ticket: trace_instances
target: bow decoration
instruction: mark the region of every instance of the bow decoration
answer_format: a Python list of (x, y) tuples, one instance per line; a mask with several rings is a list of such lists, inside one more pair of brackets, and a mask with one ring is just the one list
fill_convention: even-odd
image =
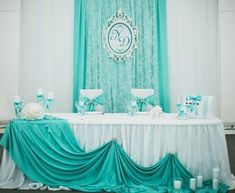
[(142, 112), (146, 111), (146, 107), (147, 105), (151, 105), (154, 106), (154, 104), (153, 95), (150, 96), (145, 98), (136, 97), (136, 102), (138, 106), (140, 112)]
[(85, 97), (83, 98), (84, 102), (84, 105), (88, 107), (88, 111), (90, 112), (94, 112), (95, 111), (95, 107), (98, 105), (103, 105), (103, 97), (101, 96), (99, 96), (97, 97), (93, 99), (92, 99)]

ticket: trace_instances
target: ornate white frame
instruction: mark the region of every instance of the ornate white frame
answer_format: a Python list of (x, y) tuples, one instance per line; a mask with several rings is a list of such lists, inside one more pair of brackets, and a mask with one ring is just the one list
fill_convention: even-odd
[[(129, 18), (120, 8), (116, 13), (115, 15), (108, 19), (108, 20), (102, 31), (102, 40), (103, 46), (107, 51), (109, 55), (109, 57), (113, 59), (117, 62), (124, 62), (127, 58), (131, 56), (132, 52), (137, 48), (138, 40), (138, 31), (131, 18)], [(126, 48), (125, 49), (122, 47), (126, 46)], [(129, 44), (123, 44), (127, 42)], [(124, 34), (126, 36), (121, 36)], [(115, 34), (115, 39), (114, 36), (114, 32)], [(117, 45), (117, 44), (121, 44), (122, 45)], [(124, 29), (124, 33), (123, 31), (122, 29)]]

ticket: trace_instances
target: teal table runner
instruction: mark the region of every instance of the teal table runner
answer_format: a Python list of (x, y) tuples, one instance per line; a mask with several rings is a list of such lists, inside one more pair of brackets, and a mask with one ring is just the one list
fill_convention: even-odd
[[(76, 190), (91, 192), (103, 191), (112, 192), (156, 192), (160, 193), (167, 192), (174, 192), (173, 185), (173, 180), (178, 179), (182, 179), (182, 188), (179, 192), (192, 192), (189, 188), (189, 180), (192, 176), (183, 166), (179, 161), (176, 156), (172, 154), (168, 154), (157, 163), (150, 167), (143, 167), (138, 165), (125, 153), (120, 144), (113, 140), (90, 152), (84, 152), (80, 146), (77, 140), (74, 136), (73, 131), (70, 125), (66, 120), (53, 118), (45, 118), (42, 120), (29, 121), (25, 120), (14, 120), (10, 121), (1, 140), (0, 144), (7, 150), (20, 170), (28, 177), (34, 181), (39, 182), (52, 187), (64, 186)], [(211, 181), (204, 182), (204, 187), (196, 190), (196, 192), (209, 192), (213, 193), (220, 192), (227, 192), (229, 187), (221, 183), (217, 189), (212, 190), (211, 185)]]

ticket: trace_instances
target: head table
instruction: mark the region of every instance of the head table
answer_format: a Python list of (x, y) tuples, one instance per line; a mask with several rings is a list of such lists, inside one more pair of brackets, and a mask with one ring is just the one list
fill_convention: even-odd
[[(148, 167), (156, 163), (162, 158), (168, 154), (174, 154), (185, 168), (194, 176), (202, 175), (205, 180), (212, 178), (212, 168), (220, 168), (220, 172), (221, 180), (226, 184), (230, 185), (231, 188), (235, 188), (235, 181), (231, 173), (226, 142), (225, 137), (223, 124), (221, 120), (217, 118), (213, 119), (198, 119), (178, 120), (175, 114), (164, 114), (160, 117), (154, 118), (150, 115), (140, 114), (133, 116), (126, 114), (98, 114), (80, 115), (73, 113), (57, 113), (52, 116), (65, 119), (71, 124), (73, 132), (81, 148), (86, 152), (92, 151), (113, 140), (117, 142), (134, 162), (141, 166)], [(0, 173), (0, 188), (9, 188), (26, 187), (30, 181), (16, 166), (8, 152), (4, 150)]]

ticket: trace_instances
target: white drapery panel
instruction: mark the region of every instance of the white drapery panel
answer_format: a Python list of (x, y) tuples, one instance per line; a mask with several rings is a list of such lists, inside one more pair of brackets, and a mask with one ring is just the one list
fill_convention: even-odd
[[(170, 105), (171, 111), (175, 111), (176, 107), (177, 94), (180, 94), (181, 96), (190, 94), (209, 95), (215, 96), (217, 105), (219, 108), (220, 97), (219, 99), (220, 87), (220, 80), (219, 76), (220, 70), (218, 59), (218, 0), (167, 0), (167, 21), (168, 43), (169, 81), (170, 99)], [(220, 112), (218, 108), (216, 112)]]
[(55, 96), (55, 110), (61, 112), (72, 112), (72, 91), (73, 69), (73, 8), (74, 0), (22, 0), (21, 31), (21, 52), (20, 77), (20, 94), (22, 97), (24, 103), (35, 101), (38, 88), (42, 88), (45, 92), (45, 94), (50, 91), (54, 92)]

